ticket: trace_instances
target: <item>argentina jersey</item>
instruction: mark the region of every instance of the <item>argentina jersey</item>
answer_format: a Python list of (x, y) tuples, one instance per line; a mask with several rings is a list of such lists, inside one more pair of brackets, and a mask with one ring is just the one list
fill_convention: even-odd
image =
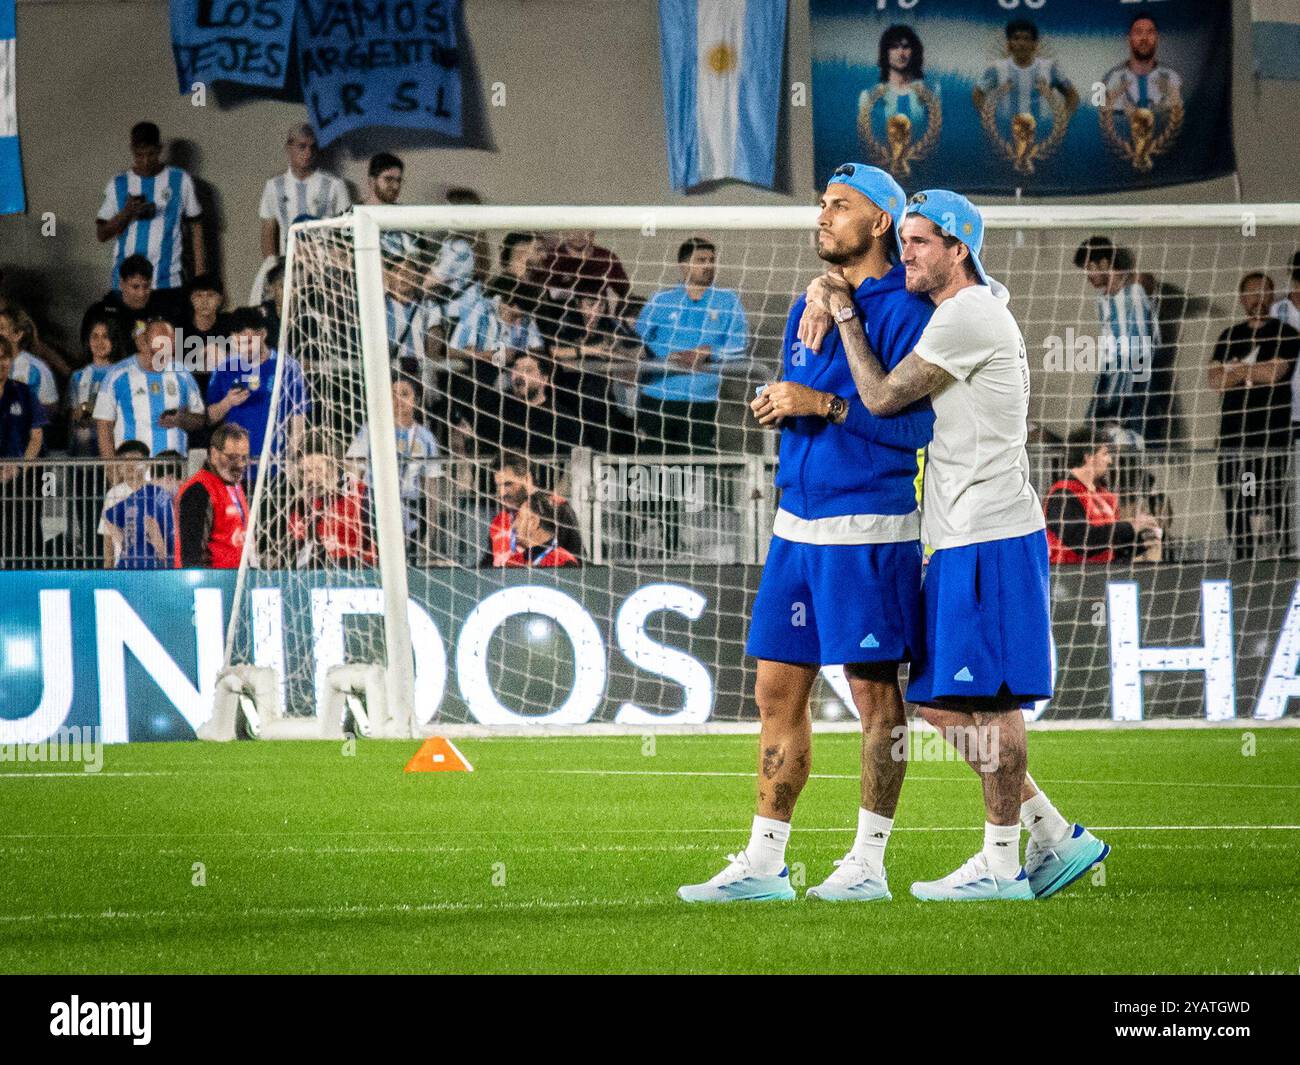
[(119, 269), (124, 258), (138, 254), (147, 257), (154, 267), (153, 288), (170, 289), (182, 285), (182, 233), (184, 220), (196, 218), (201, 214), (190, 175), (179, 168), (165, 165), (157, 175), (145, 178), (129, 170), (108, 181), (105, 197), (97, 218), (103, 221), (111, 219), (124, 208), (129, 197), (137, 194), (156, 206), (154, 217), (133, 220), (114, 242), (112, 281), (114, 289), (120, 288)]
[(1098, 297), (1098, 308), (1102, 331), (1102, 375), (1108, 375), (1104, 394), (1099, 380), (1099, 397), (1114, 398), (1132, 393), (1136, 373), (1150, 365), (1160, 341), (1159, 325), (1149, 296), (1140, 284), (1132, 283), (1111, 294)]
[(188, 454), (188, 435), (184, 430), (163, 428), (158, 421), (165, 411), (203, 413), (205, 408), (196, 382), (188, 370), (145, 371), (134, 358), (113, 369), (100, 388), (94, 411), (94, 419), (114, 422), (114, 442), (116, 447), (128, 440), (140, 440), (149, 446), (151, 456), (171, 449), (184, 456)]
[(1113, 111), (1126, 111), (1132, 108), (1146, 108), (1154, 110), (1166, 110), (1176, 102), (1181, 103), (1182, 87), (1181, 75), (1170, 68), (1158, 65), (1148, 74), (1140, 75), (1134, 73), (1126, 62), (1116, 66), (1107, 73), (1104, 80), (1108, 96), (1113, 99), (1112, 106)]
[(59, 393), (53, 373), (47, 364), (38, 357), (26, 351), (21, 351), (14, 361), (11, 376), (16, 380), (27, 385), (34, 396), (47, 407), (58, 403)]
[(110, 365), (100, 366), (91, 364), (74, 371), (71, 377), (69, 387), (69, 404), (73, 409), (89, 405), (93, 407), (103, 382), (114, 367)]
[(319, 219), (336, 216), (347, 211), (352, 206), (345, 183), (337, 177), (324, 171), (316, 170), (304, 179), (297, 179), (290, 170), (269, 180), (265, 184), (258, 216), (265, 221), (273, 220), (278, 224), (280, 255), (286, 254), (289, 229), (294, 220), (304, 215)]
[(423, 359), (426, 353), (425, 339), (429, 333), (439, 328), (442, 322), (442, 307), (432, 300), (399, 301), (390, 296), (385, 300), (387, 328), (391, 358), (396, 359)]
[(1055, 60), (1043, 57), (1036, 57), (1028, 67), (1020, 67), (1008, 56), (998, 61), (987, 69), (979, 84), (985, 92), (991, 94), (1005, 85), (1011, 86), (998, 101), (997, 112), (1000, 117), (1007, 118), (1017, 114), (1029, 114), (1040, 120), (1050, 120), (1052, 116), (1050, 104), (1043, 94), (1046, 89), (1054, 89), (1064, 94), (1074, 87), (1060, 70)]

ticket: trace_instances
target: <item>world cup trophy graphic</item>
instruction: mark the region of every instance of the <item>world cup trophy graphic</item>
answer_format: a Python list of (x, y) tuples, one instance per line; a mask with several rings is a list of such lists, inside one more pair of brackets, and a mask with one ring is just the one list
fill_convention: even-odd
[(999, 153), (1010, 162), (1018, 174), (1033, 175), (1039, 165), (1051, 158), (1064, 140), (1079, 102), (1078, 92), (1050, 55), (1042, 53), (1037, 25), (1028, 20), (1016, 20), (1007, 24), (1005, 46), (998, 49), (1003, 53), (986, 70), (972, 91), (972, 101), (986, 136)]

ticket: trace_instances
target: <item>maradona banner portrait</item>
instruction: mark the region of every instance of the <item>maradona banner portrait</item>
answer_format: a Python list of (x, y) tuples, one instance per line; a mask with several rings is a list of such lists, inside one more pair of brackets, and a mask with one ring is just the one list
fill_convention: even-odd
[(1224, 0), (864, 0), (811, 0), (815, 182), (822, 185), (837, 164), (856, 159), (886, 168), (909, 190), (942, 185), (966, 193), (1065, 195), (1126, 190), (1205, 180), (1235, 171), (1231, 116), (1231, 4)]

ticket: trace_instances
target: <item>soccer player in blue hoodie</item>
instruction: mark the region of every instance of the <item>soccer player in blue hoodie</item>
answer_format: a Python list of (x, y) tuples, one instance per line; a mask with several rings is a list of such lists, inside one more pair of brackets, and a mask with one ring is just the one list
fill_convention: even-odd
[[(690, 902), (793, 899), (785, 854), (795, 803), (811, 771), (810, 691), (822, 665), (844, 665), (863, 730), (861, 800), (856, 841), (825, 882), (808, 890), (808, 897), (854, 902), (890, 898), (883, 857), (907, 763), (890, 753), (906, 721), (897, 679), (898, 665), (920, 650), (920, 521), (914, 486), (918, 451), (930, 441), (934, 416), (925, 398), (885, 418), (871, 414), (859, 398), (838, 332), (832, 331), (814, 348), (816, 308), (804, 322), (806, 301), (801, 295), (790, 311), (784, 338), (782, 380), (766, 387), (751, 406), (761, 424), (782, 427), (777, 483), (782, 497), (752, 619), (746, 651), (758, 659), (755, 695), (761, 718), (758, 800), (749, 843), (712, 880), (679, 888), (679, 897)], [(892, 177), (876, 168), (852, 162), (836, 169), (820, 201), (817, 254), (841, 273), (853, 290), (852, 305), (841, 313), (859, 319), (888, 369), (914, 350), (934, 309), (927, 298), (907, 292), (898, 234), (906, 197)]]

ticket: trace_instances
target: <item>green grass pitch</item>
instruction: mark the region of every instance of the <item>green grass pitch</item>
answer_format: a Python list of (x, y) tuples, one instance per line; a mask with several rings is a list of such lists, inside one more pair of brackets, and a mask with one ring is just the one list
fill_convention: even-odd
[[(340, 743), (147, 744), (108, 748), (98, 776), (69, 764), (0, 763), (0, 972), (76, 972), (1298, 972), (1300, 954), (1300, 731), (1259, 729), (1250, 756), (1247, 724), (1223, 730), (1042, 732), (1030, 734), (1031, 769), (1067, 817), (1084, 821), (1115, 848), (1106, 865), (1052, 900), (1018, 904), (920, 904), (907, 893), (911, 881), (946, 874), (981, 845), (982, 807), (974, 774), (954, 762), (912, 761), (887, 860), (894, 902), (861, 904), (790, 903), (687, 906), (673, 897), (679, 883), (706, 879), (748, 838), (756, 744), (754, 736), (658, 736), (651, 754), (639, 736), (466, 740), (458, 744), (478, 770), (471, 774), (402, 774), (416, 743), (359, 741), (350, 756)], [(797, 809), (789, 860), (815, 884), (847, 848), (856, 822), (858, 737), (848, 733), (815, 736), (813, 776)]]

